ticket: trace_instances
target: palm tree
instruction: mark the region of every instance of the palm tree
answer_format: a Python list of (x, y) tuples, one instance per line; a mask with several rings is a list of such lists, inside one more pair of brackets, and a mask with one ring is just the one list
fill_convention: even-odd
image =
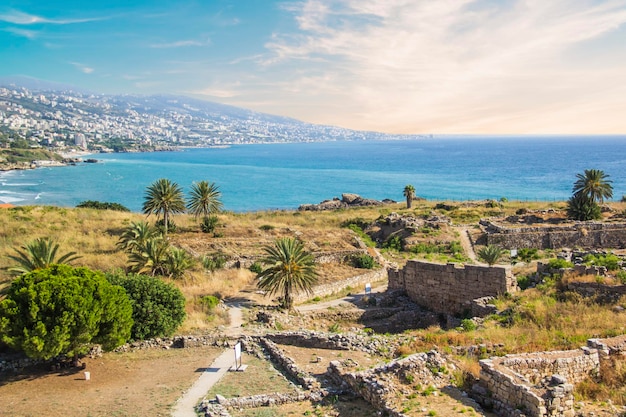
[(269, 294), (282, 293), (283, 297), (283, 306), (288, 309), (293, 309), (293, 292), (301, 290), (311, 294), (313, 285), (317, 282), (317, 275), (313, 256), (304, 250), (304, 244), (297, 239), (287, 237), (277, 239), (274, 244), (264, 248), (266, 255), (260, 262), (267, 266), (264, 270), (257, 274), (259, 288), (269, 292)]
[(130, 253), (129, 258), (130, 266), (129, 268), (130, 272), (141, 274), (149, 274), (153, 276), (158, 275), (167, 275), (168, 271), (167, 264), (167, 258), (169, 250), (169, 244), (161, 237), (157, 237), (148, 240), (135, 251)]
[(605, 174), (602, 170), (591, 169), (584, 171), (584, 174), (576, 174), (577, 179), (572, 190), (574, 194), (581, 194), (586, 196), (592, 200), (592, 201), (602, 203), (605, 198), (612, 198), (613, 192), (612, 181), (608, 179), (609, 175)]
[(188, 211), (196, 217), (202, 215), (207, 218), (210, 214), (218, 213), (222, 209), (223, 205), (220, 200), (221, 194), (217, 185), (206, 181), (201, 181), (196, 184), (192, 184), (190, 194), (189, 201), (187, 207)]
[(9, 268), (9, 271), (20, 275), (26, 273), (39, 269), (46, 268), (51, 265), (56, 264), (67, 264), (82, 257), (76, 255), (76, 252), (70, 252), (65, 254), (57, 259), (56, 255), (60, 245), (49, 238), (38, 238), (33, 241), (26, 244), (19, 249), (14, 249), (18, 256), (8, 255), (9, 258), (19, 263), (20, 266)]
[(156, 214), (157, 218), (161, 213), (163, 214), (164, 236), (167, 236), (168, 223), (170, 214), (185, 212), (185, 203), (182, 189), (177, 184), (163, 178), (156, 181), (147, 188), (144, 198), (143, 211), (144, 214)]
[(144, 246), (146, 241), (156, 237), (160, 234), (157, 229), (153, 227), (145, 221), (139, 221), (137, 222), (131, 222), (129, 226), (124, 231), (120, 237), (117, 246), (121, 249), (128, 252), (133, 252)]
[(412, 202), (415, 197), (415, 189), (413, 185), (409, 184), (404, 187), (403, 194), (406, 198), (407, 209), (412, 207)]
[(504, 254), (505, 250), (496, 245), (489, 245), (478, 251), (479, 258), (486, 262), (490, 266), (491, 266), (498, 262), (501, 257)]
[(186, 271), (193, 266), (194, 261), (192, 257), (183, 248), (170, 247), (166, 256), (165, 262), (167, 269), (167, 275), (171, 278), (177, 279), (183, 276)]

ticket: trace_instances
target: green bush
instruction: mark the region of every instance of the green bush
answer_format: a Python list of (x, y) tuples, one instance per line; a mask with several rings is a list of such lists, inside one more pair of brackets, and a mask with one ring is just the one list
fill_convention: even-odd
[[(177, 230), (177, 226), (172, 220), (168, 219), (168, 223), (167, 228), (168, 232), (170, 232), (175, 233)], [(162, 233), (164, 232), (164, 226), (165, 224), (163, 219), (159, 219), (155, 224), (156, 228)]]
[(463, 331), (471, 331), (476, 330), (477, 327), (474, 321), (470, 319), (463, 319), (461, 322), (460, 326)]
[(601, 255), (596, 255), (588, 254), (583, 258), (583, 262), (587, 265), (602, 266), (606, 267), (610, 271), (615, 271), (620, 269), (621, 263), (621, 259), (617, 256), (613, 254)]
[(207, 295), (200, 298), (200, 300), (201, 304), (210, 311), (212, 310), (218, 305), (220, 301), (218, 297), (211, 295)]
[(201, 231), (204, 233), (210, 233), (214, 232), (218, 222), (218, 217), (216, 216), (206, 216), (208, 217), (204, 217), (200, 225)]
[(257, 274), (263, 271), (263, 269), (262, 265), (258, 262), (254, 262), (249, 268), (250, 271), (256, 274)]
[(622, 284), (626, 284), (626, 271), (622, 270), (616, 273), (616, 277)]
[(270, 231), (276, 228), (275, 227), (275, 226), (267, 224), (264, 224), (259, 227), (260, 230), (265, 231)]
[(207, 255), (202, 258), (202, 264), (205, 269), (210, 271), (214, 271), (220, 269), (224, 267), (226, 259), (222, 254), (211, 255), (211, 256)]
[(551, 269), (556, 269), (571, 268), (573, 267), (573, 263), (560, 258), (552, 258), (548, 263), (548, 267)]
[(388, 238), (383, 244), (383, 248), (399, 251), (402, 251), (404, 246), (403, 239), (398, 235), (393, 235)]
[(376, 263), (373, 257), (367, 254), (357, 254), (359, 255), (354, 255), (352, 258), (353, 265), (357, 268), (368, 269), (372, 269), (375, 267)]
[(568, 200), (567, 207), (567, 213), (570, 218), (575, 220), (582, 221), (596, 220), (602, 218), (601, 210), (598, 204), (592, 199), (581, 193), (577, 193)]
[(171, 336), (183, 322), (186, 316), (185, 309), (185, 298), (181, 291), (174, 285), (150, 276), (130, 274), (126, 275), (120, 271), (107, 274), (107, 279), (113, 284), (123, 287), (131, 302), (132, 308), (133, 323), (131, 335), (134, 340), (142, 340), (150, 338)]
[(539, 259), (540, 257), (538, 253), (538, 249), (534, 248), (523, 248), (518, 250), (517, 257), (518, 258), (523, 262), (527, 263), (533, 260)]
[(90, 208), (100, 210), (109, 210), (127, 212), (131, 212), (128, 208), (118, 203), (103, 202), (91, 200), (87, 200), (78, 204), (76, 207), (81, 208)]
[(517, 277), (517, 283), (521, 290), (523, 290), (527, 289), (531, 286), (532, 282), (531, 277), (524, 275)]
[(15, 349), (23, 351), (29, 357), (40, 359), (50, 359), (59, 355), (77, 356), (86, 352), (92, 343), (101, 344), (104, 350), (111, 350), (127, 341), (131, 335), (131, 328), (133, 324), (131, 303), (123, 288), (109, 283), (102, 273), (93, 271), (87, 268), (76, 268), (66, 265), (55, 265), (42, 269), (25, 274), (13, 281), (0, 305), (0, 340)]
[(367, 220), (360, 217), (356, 217), (358, 218), (348, 219), (341, 223), (341, 227), (349, 228), (353, 229), (349, 226), (355, 226), (362, 231), (369, 227), (372, 222)]

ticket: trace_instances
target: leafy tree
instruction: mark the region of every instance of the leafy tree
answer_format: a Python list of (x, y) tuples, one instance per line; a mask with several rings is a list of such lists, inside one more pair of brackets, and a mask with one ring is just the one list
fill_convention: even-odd
[(54, 265), (22, 275), (12, 283), (4, 300), (0, 301), (0, 337), (3, 342), (15, 349), (21, 350), (31, 358), (48, 359), (63, 354), (75, 357), (86, 352), (92, 343), (101, 344), (105, 350), (111, 350), (129, 340), (132, 323), (132, 309), (130, 301), (121, 287), (110, 284), (102, 274), (85, 268), (76, 268), (66, 265)]
[(160, 236), (159, 231), (148, 223), (144, 221), (139, 221), (137, 222), (131, 222), (129, 226), (124, 230), (117, 244), (118, 247), (123, 250), (129, 252), (133, 252), (139, 250), (144, 247), (145, 243), (149, 240)]
[(496, 245), (488, 245), (478, 251), (478, 255), (480, 259), (487, 263), (491, 266), (497, 263), (504, 253), (506, 251)]
[(576, 195), (580, 194), (586, 196), (592, 201), (602, 203), (605, 198), (612, 198), (613, 192), (612, 181), (608, 180), (609, 176), (603, 172), (605, 171), (594, 169), (590, 169), (576, 175), (577, 179), (574, 184), (572, 192)]
[(601, 210), (597, 203), (588, 196), (582, 193), (576, 193), (568, 200), (567, 207), (567, 213), (569, 218), (580, 221), (596, 220), (601, 218), (602, 216)]
[(407, 208), (411, 209), (412, 205), (412, 201), (414, 200), (415, 196), (415, 189), (413, 185), (408, 184), (404, 187), (403, 194), (405, 196), (406, 200)]
[(174, 285), (145, 275), (126, 275), (121, 272), (116, 272), (105, 275), (110, 283), (123, 287), (130, 300), (132, 307), (133, 326), (131, 332), (131, 337), (136, 340), (141, 340), (150, 338), (171, 336), (180, 326), (186, 317), (185, 308), (185, 298), (181, 291)]
[(219, 188), (216, 184), (205, 181), (201, 181), (198, 183), (192, 184), (189, 199), (187, 206), (188, 211), (197, 218), (201, 215), (205, 217), (220, 212), (223, 206), (222, 202), (220, 201), (221, 195)]
[(271, 245), (264, 248), (266, 255), (260, 262), (267, 267), (257, 275), (258, 280), (258, 287), (272, 294), (281, 293), (283, 297), (283, 306), (288, 309), (293, 309), (293, 293), (300, 290), (312, 294), (312, 288), (318, 280), (313, 256), (304, 250), (304, 244), (300, 240), (288, 237), (278, 239)]
[(168, 224), (170, 214), (185, 212), (185, 203), (182, 189), (177, 184), (163, 178), (156, 181), (147, 188), (144, 198), (143, 213), (150, 215), (155, 214), (158, 218), (162, 213), (164, 228), (164, 235), (167, 236)]
[(24, 274), (39, 269), (46, 268), (54, 264), (58, 264), (69, 263), (80, 258), (75, 252), (69, 252), (58, 258), (56, 256), (60, 245), (49, 238), (38, 238), (21, 247), (21, 250), (14, 249), (18, 256), (8, 255), (9, 258), (17, 262), (19, 266), (9, 268), (9, 271), (18, 274)]

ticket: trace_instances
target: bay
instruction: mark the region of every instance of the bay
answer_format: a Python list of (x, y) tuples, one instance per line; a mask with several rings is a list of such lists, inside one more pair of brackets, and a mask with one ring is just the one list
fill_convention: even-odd
[(187, 192), (194, 181), (206, 180), (215, 182), (222, 192), (225, 209), (238, 212), (277, 209), (295, 209), (301, 204), (315, 203), (347, 193), (355, 193), (367, 198), (403, 200), (402, 191), (405, 185), (412, 183), (418, 196), (430, 199), (454, 201), (507, 198), (511, 200), (565, 200), (570, 197), (575, 175), (587, 169), (600, 169), (610, 175), (614, 189), (614, 199), (619, 200), (626, 191), (626, 136), (489, 136), (448, 136), (442, 137), (397, 141), (345, 141), (279, 144), (234, 145), (227, 148), (195, 148), (172, 152), (113, 154), (96, 154), (99, 163), (0, 173), (0, 202), (22, 205), (40, 204), (44, 205), (73, 206), (87, 199), (119, 203), (140, 212), (146, 187), (159, 178), (167, 178), (178, 183)]

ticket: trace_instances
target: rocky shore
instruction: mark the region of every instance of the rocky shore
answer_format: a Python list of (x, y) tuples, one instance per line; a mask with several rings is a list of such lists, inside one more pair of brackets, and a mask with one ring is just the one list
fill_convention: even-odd
[(348, 193), (343, 193), (341, 199), (336, 197), (331, 200), (325, 200), (318, 204), (304, 204), (299, 206), (298, 211), (314, 211), (333, 210), (352, 207), (375, 206), (379, 206), (379, 205), (395, 203), (395, 201), (389, 199), (385, 199), (381, 201), (373, 199), (366, 199), (356, 194)]

